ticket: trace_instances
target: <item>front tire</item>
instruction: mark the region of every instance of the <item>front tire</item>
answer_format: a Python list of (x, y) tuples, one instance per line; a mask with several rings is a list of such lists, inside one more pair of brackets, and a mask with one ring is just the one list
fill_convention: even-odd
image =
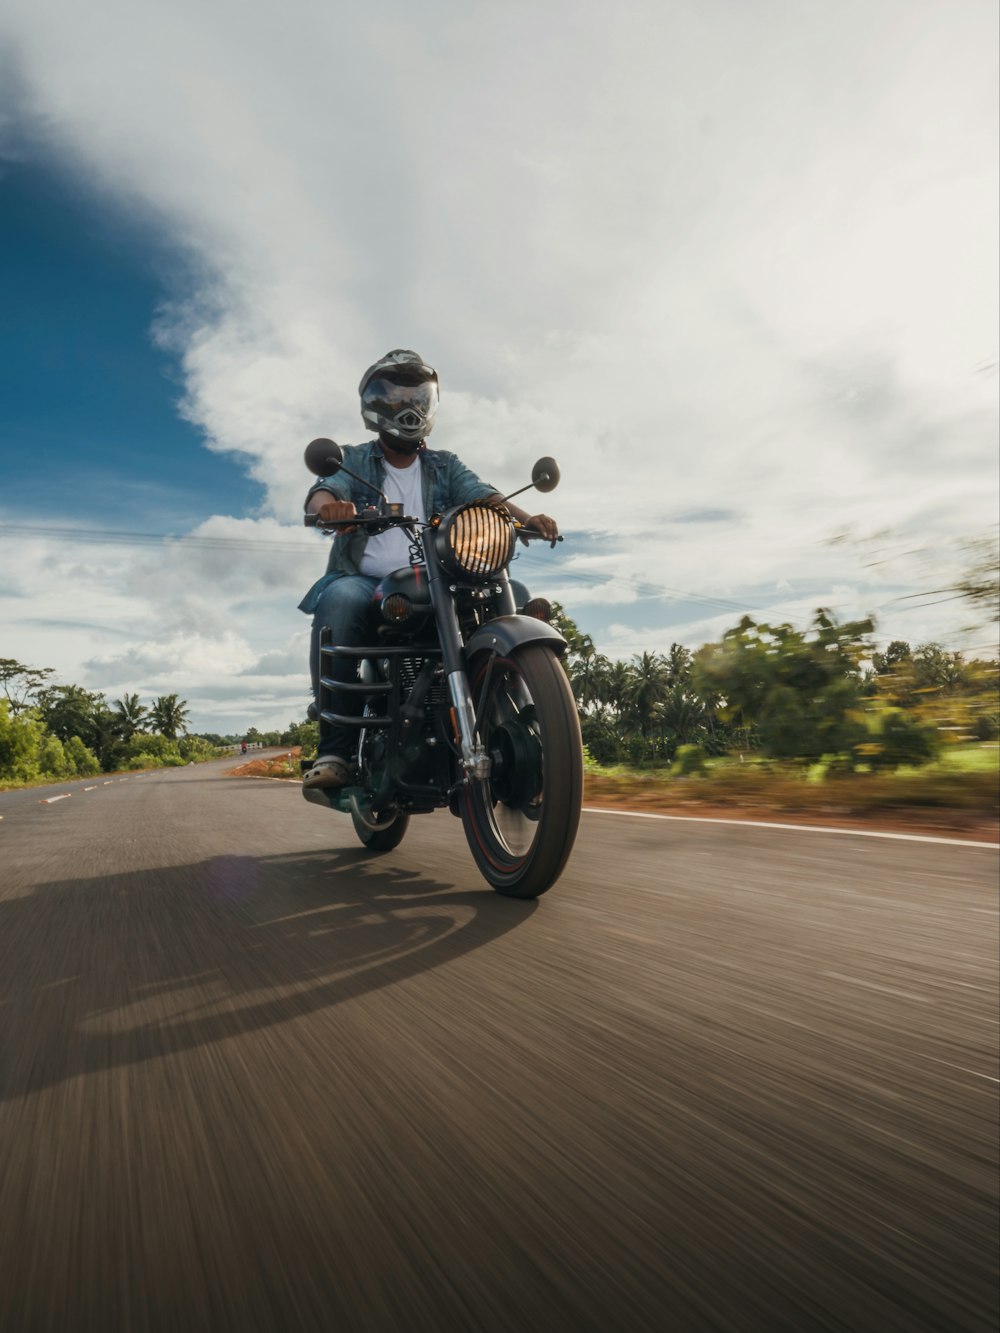
[(559, 878), (574, 844), (582, 803), (583, 781), (582, 743), (577, 710), (567, 677), (551, 649), (531, 643), (507, 658), (479, 659), (472, 672), (472, 691), (480, 737), (492, 760), (489, 780), (467, 784), (460, 807), (466, 838), (480, 871), (498, 893), (528, 900), (546, 891)]

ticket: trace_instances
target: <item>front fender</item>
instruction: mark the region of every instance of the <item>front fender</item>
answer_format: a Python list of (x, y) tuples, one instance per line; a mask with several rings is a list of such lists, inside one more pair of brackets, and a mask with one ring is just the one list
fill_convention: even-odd
[(543, 643), (552, 649), (557, 656), (561, 657), (565, 654), (567, 647), (565, 639), (553, 626), (532, 616), (517, 614), (495, 618), (475, 630), (465, 645), (466, 658), (470, 661), (482, 651), (505, 656), (531, 643)]

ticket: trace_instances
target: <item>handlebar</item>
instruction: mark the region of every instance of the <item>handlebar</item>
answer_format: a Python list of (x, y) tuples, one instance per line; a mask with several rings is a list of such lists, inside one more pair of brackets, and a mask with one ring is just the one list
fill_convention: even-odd
[(383, 529), (394, 526), (420, 526), (420, 520), (412, 516), (369, 514), (363, 512), (345, 520), (322, 521), (317, 513), (304, 513), (303, 523), (307, 527), (317, 527), (329, 533), (349, 528), (372, 528), (377, 526)]
[[(336, 532), (351, 528), (380, 528), (384, 530), (390, 527), (399, 526), (422, 527), (421, 520), (411, 516), (373, 514), (363, 512), (347, 519), (323, 522), (316, 513), (306, 513), (303, 520), (304, 526), (319, 528), (326, 532)], [(516, 536), (526, 541), (537, 540), (549, 540), (540, 531), (521, 526), (515, 523)], [(558, 535), (549, 545), (565, 540), (562, 535)]]

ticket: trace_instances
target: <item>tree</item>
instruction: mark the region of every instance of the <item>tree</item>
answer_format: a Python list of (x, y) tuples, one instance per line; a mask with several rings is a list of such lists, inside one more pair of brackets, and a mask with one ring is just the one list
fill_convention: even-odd
[(86, 746), (79, 736), (73, 735), (64, 745), (64, 751), (67, 767), (67, 772), (82, 776), (92, 776), (100, 771), (101, 766), (96, 755)]
[(917, 691), (942, 690), (952, 690), (964, 684), (966, 675), (964, 663), (961, 653), (944, 649), (939, 643), (930, 643), (920, 646), (912, 656), (913, 672)]
[(108, 709), (104, 695), (91, 692), (78, 685), (57, 685), (42, 689), (38, 696), (38, 709), (42, 720), (50, 733), (63, 742), (68, 741), (74, 735), (80, 737), (86, 746), (93, 748), (97, 738), (100, 715)]
[(686, 745), (700, 741), (706, 732), (707, 711), (703, 702), (691, 691), (682, 684), (675, 684), (669, 687), (657, 710), (657, 719), (661, 727), (668, 732), (675, 745)]
[(691, 681), (692, 665), (692, 654), (688, 648), (676, 643), (672, 643), (666, 658), (667, 676), (667, 682), (670, 687), (686, 684)]
[(128, 742), (139, 732), (144, 731), (144, 723), (148, 718), (149, 710), (141, 703), (138, 693), (126, 694), (114, 702), (115, 723), (118, 733), (124, 741)]
[(16, 715), (31, 704), (45, 684), (46, 680), (54, 674), (54, 669), (30, 667), (14, 659), (0, 658), (0, 685), (9, 704), (12, 714)]
[(840, 624), (823, 608), (816, 611), (810, 632), (803, 633), (786, 624), (770, 626), (746, 617), (717, 644), (705, 645), (695, 656), (694, 679), (699, 696), (708, 697), (715, 691), (722, 699), (721, 715), (733, 723), (757, 728), (763, 750), (777, 757), (817, 757), (824, 754), (848, 753), (868, 735), (859, 708), (862, 689), (861, 659), (870, 651), (867, 637), (874, 628), (870, 619)]
[(0, 700), (0, 781), (24, 782), (37, 778), (40, 774), (38, 764), (45, 737), (44, 726), (31, 712), (16, 714), (6, 698)]
[(662, 703), (669, 687), (669, 665), (667, 659), (661, 655), (646, 652), (634, 658), (631, 668), (626, 700), (629, 721), (637, 727), (642, 738), (647, 740), (653, 729), (659, 707)]
[(608, 659), (596, 651), (588, 638), (586, 649), (569, 662), (568, 669), (571, 686), (582, 711), (586, 711), (594, 707), (600, 707), (604, 702), (606, 693), (605, 684), (609, 663)]
[(185, 725), (188, 714), (187, 701), (179, 700), (177, 694), (173, 693), (155, 698), (149, 713), (149, 719), (157, 733), (171, 740), (176, 740), (178, 731), (187, 730)]
[(892, 640), (884, 653), (874, 652), (872, 662), (875, 673), (879, 676), (892, 674), (896, 668), (910, 659), (911, 651), (909, 643), (901, 640)]

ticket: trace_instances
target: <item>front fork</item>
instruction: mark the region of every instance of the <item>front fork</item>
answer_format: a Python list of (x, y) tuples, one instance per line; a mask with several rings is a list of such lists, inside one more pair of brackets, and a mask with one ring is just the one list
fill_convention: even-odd
[[(484, 781), (490, 777), (491, 761), (478, 735), (477, 721), (464, 659), (464, 648), (451, 585), (438, 560), (433, 541), (433, 529), (425, 529), (422, 536), (431, 600), (438, 628), (443, 662), (451, 700), (453, 717), (461, 754), (461, 764), (467, 780)], [(497, 580), (503, 584), (500, 598), (501, 614), (511, 614), (515, 611), (514, 599), (505, 571)]]

